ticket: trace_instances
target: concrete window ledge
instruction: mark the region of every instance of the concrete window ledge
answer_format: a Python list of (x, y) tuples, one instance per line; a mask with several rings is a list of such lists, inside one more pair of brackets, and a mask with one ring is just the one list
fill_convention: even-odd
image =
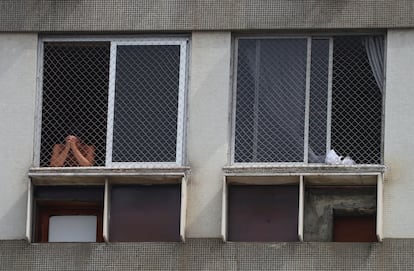
[(380, 174), (386, 172), (386, 165), (380, 165), (363, 164), (355, 165), (338, 165), (316, 164), (299, 165), (297, 164), (263, 164), (259, 165), (255, 164), (238, 164), (229, 166), (223, 168), (224, 175), (229, 176), (271, 176), (292, 175), (292, 176), (303, 175), (367, 175)]
[(131, 182), (136, 183), (152, 183), (174, 183), (181, 182), (182, 178), (188, 176), (190, 171), (190, 167), (168, 167), (134, 168), (108, 168), (86, 167), (74, 167), (72, 168), (30, 168), (28, 172), (28, 176), (34, 184), (85, 184), (104, 183), (108, 178), (112, 182), (127, 183)]

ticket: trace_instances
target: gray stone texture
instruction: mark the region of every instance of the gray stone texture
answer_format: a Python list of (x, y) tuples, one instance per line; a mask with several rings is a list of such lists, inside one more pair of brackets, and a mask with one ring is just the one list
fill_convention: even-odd
[(106, 32), (121, 31), (126, 33), (131, 32), (148, 32), (214, 30), (232, 30), (236, 31), (298, 29), (361, 29), (402, 28), (414, 26), (414, 1), (410, 0), (279, 0), (144, 0), (137, 1), (132, 0), (0, 0), (0, 31), (9, 32), (47, 32), (51, 31), (70, 32)]
[(217, 239), (191, 239), (184, 243), (91, 243), (79, 244), (73, 243), (61, 244), (30, 244), (24, 241), (0, 241), (0, 270), (105, 270), (227, 270), (319, 270), (411, 270), (414, 265), (414, 239), (387, 239), (382, 243), (330, 243), (316, 242), (294, 243), (224, 243)]

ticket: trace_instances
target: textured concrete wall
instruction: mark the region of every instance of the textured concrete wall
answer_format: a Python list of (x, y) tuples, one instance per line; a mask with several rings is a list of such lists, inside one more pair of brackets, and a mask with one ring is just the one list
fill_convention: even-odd
[(212, 238), (220, 236), (221, 202), (222, 179), (223, 181), (222, 169), (227, 163), (229, 138), (230, 86), (230, 69), (231, 33), (203, 32), (196, 32), (192, 34), (190, 74), (190, 85), (188, 93), (188, 158), (191, 171), (191, 180), (189, 185), (188, 218), (188, 237), (197, 237)]
[(345, 271), (370, 270), (382, 271), (397, 270), (412, 270), (414, 263), (414, 240), (386, 240), (382, 243), (277, 243), (224, 243), (216, 239), (194, 239), (184, 243), (132, 243), (98, 244), (28, 244), (23, 241), (0, 241), (0, 270), (8, 271), (15, 270), (39, 270), (44, 271), (53, 270), (101, 270), (133, 271), (140, 270), (195, 270), (200, 271), (221, 270), (225, 271), (248, 270), (256, 271), (263, 270), (283, 270), (290, 271), (294, 270), (325, 271), (341, 270)]
[(414, 172), (413, 168), (414, 154), (413, 142), (414, 126), (414, 53), (414, 30), (389, 30), (387, 40), (387, 55), (386, 92), (385, 99), (386, 103), (385, 112), (385, 152), (384, 156), (388, 171), (386, 177), (384, 191), (384, 236), (392, 238), (414, 238), (414, 217), (411, 211), (414, 197)]
[(143, 0), (137, 1), (129, 0), (3, 0), (0, 3), (0, 31), (135, 31), (181, 31), (204, 30), (252, 30), (261, 29), (265, 30), (286, 29), (336, 29), (359, 28), (383, 28), (410, 27), (414, 26), (414, 2), (410, 0), (343, 0), (339, 1), (325, 0), (227, 0)]
[(0, 239), (24, 239), (26, 214), (27, 182), (27, 172), (32, 163), (34, 117), (35, 107), (37, 47), (37, 34), (0, 34), (0, 92), (1, 96), (0, 103), (0, 180), (1, 186), (0, 193)]
[(340, 210), (349, 209), (357, 210), (368, 209), (376, 210), (376, 190), (374, 187), (371, 189), (359, 189), (355, 188), (341, 189), (325, 189), (321, 188), (317, 189), (307, 189), (305, 193), (304, 214), (304, 241), (323, 241), (328, 242), (333, 240), (333, 217), (334, 209)]

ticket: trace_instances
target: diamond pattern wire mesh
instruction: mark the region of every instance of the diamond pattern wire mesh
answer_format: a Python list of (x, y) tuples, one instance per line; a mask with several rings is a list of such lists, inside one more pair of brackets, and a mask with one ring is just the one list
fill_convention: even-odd
[(312, 42), (311, 63), (310, 90), (309, 126), (309, 149), (308, 157), (310, 163), (323, 163), (325, 159), (327, 131), (327, 112), (328, 90), (329, 68), (329, 39), (314, 39)]
[(304, 130), (305, 94), (307, 44), (306, 39), (299, 39), (265, 40), (240, 40), (238, 50), (236, 117), (235, 144), (235, 162), (294, 162), (303, 161)]
[[(238, 44), (237, 84), (234, 162), (304, 162), (304, 147), (305, 99), (307, 39), (239, 39)], [(374, 76), (364, 44), (365, 37), (334, 37), (334, 43), (332, 81), (332, 104), (331, 123), (326, 122), (328, 114), (329, 64), (329, 39), (312, 39), (309, 109), (309, 163), (324, 163), (328, 137), (331, 139), (331, 146), (341, 155), (348, 155), (358, 163), (377, 164), (381, 163), (382, 95)], [(327, 135), (327, 126), (331, 124), (331, 134)]]
[(80, 141), (76, 145), (83, 156), (90, 158), (92, 166), (103, 166), (105, 162), (108, 84), (109, 80), (109, 42), (62, 42), (56, 43), (47, 41), (44, 45), (43, 76), (43, 89), (40, 164), (41, 167), (54, 166), (80, 166), (80, 162), (76, 158), (74, 147), (69, 149), (67, 157), (60, 162), (58, 157), (65, 148), (65, 140), (68, 135), (75, 135)]
[(120, 45), (117, 49), (116, 76), (114, 114), (113, 146), (112, 155), (112, 162), (176, 162), (177, 125), (180, 63), (180, 47), (168, 45), (146, 46)]
[(372, 71), (364, 44), (365, 37), (335, 37), (334, 42), (333, 83), (332, 89), (332, 125), (331, 146), (341, 155), (348, 155), (358, 163), (373, 164), (377, 164), (381, 163), (382, 106), (382, 94), (379, 88)]

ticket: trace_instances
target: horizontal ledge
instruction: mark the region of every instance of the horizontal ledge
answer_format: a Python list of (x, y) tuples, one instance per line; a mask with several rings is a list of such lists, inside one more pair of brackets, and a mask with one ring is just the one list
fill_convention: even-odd
[(121, 181), (127, 178), (135, 179), (135, 181), (142, 182), (148, 181), (154, 183), (159, 181), (161, 182), (173, 179), (179, 179), (188, 175), (190, 170), (190, 167), (152, 168), (108, 168), (86, 167), (78, 168), (30, 168), (28, 174), (29, 177), (37, 183), (100, 183), (104, 182), (107, 177), (114, 181)]
[(386, 165), (373, 165), (369, 164), (351, 165), (335, 165), (319, 164), (311, 165), (283, 164), (279, 165), (271, 164), (260, 165), (256, 164), (248, 165), (250, 164), (239, 164), (223, 167), (224, 176), (290, 176), (325, 175), (376, 175), (384, 173), (386, 170)]

